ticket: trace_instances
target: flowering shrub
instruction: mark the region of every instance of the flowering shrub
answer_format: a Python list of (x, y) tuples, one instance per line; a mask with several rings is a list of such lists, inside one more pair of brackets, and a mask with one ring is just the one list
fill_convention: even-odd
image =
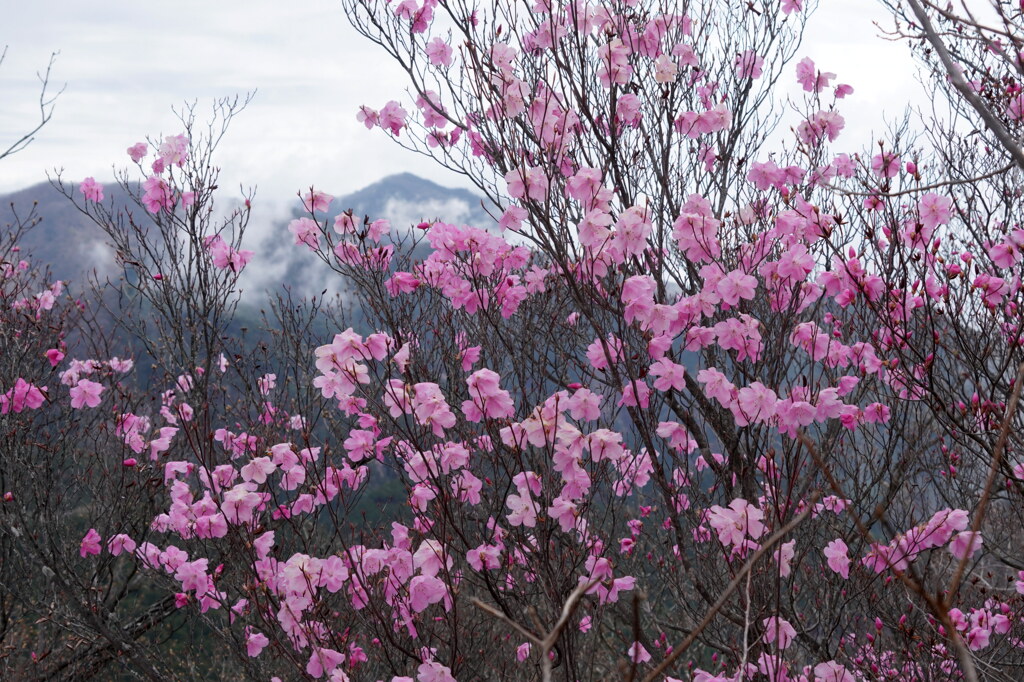
[[(321, 305), (275, 305), (277, 332), (261, 359), (227, 337), (240, 274), (253, 254), (241, 246), (250, 203), (214, 222), (213, 140), (187, 132), (127, 149), (142, 183), (121, 179), (152, 224), (117, 217), (92, 178), (65, 194), (107, 231), (126, 270), (121, 298), (150, 304), (151, 324), (126, 314), (118, 324), (142, 340), (160, 371), (146, 403), (121, 384), (131, 361), (74, 358), (40, 323), (62, 293), (57, 285), (29, 297), (12, 259), (5, 334), (39, 333), (38, 346), (0, 386), (4, 418), (47, 419), (96, 438), (96, 486), (82, 491), (82, 520), (58, 549), (18, 548), (17, 561), (48, 567), (93, 652), (76, 674), (114, 662), (155, 679), (184, 673), (121, 615), (124, 599), (94, 596), (91, 584), (122, 595), (142, 582), (161, 595), (154, 619), (193, 618), (232, 654), (224, 675), (343, 680), (567, 679), (740, 680), (978, 679), (979, 670), (1009, 678), (1020, 663), (1023, 578), (1013, 557), (1020, 545), (1022, 329), (1018, 152), (989, 127), (995, 143), (980, 147), (938, 128), (932, 142), (894, 133), (866, 154), (833, 150), (845, 126), (839, 104), (855, 91), (796, 52), (806, 15), (803, 3), (539, 3), (477, 9), (441, 2), (346, 2), (353, 24), (407, 67), (413, 102), (360, 107), (358, 120), (466, 174), (487, 198), (496, 226), (463, 226), (434, 221), (409, 229), (344, 211), (329, 219), (333, 197), (313, 188), (300, 196), (306, 213), (287, 226), (297, 247), (312, 250), (344, 277), (369, 326), (357, 330)], [(35, 512), (62, 509), (52, 489), (20, 480), (4, 487), (5, 533), (22, 538)], [(769, 153), (773, 92), (794, 75), (804, 94), (789, 143)], [(15, 462), (31, 471), (42, 441), (67, 444), (68, 435), (25, 421), (16, 426), (31, 451)], [(982, 103), (1006, 130), (1020, 125), (1015, 82)], [(390, 484), (402, 493), (390, 516), (360, 517), (359, 502)]]

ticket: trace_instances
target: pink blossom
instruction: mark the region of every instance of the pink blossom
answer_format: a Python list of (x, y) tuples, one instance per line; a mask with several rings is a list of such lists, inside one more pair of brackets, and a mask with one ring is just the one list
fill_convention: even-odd
[(774, 391), (765, 386), (760, 382), (754, 382), (749, 386), (739, 389), (733, 413), (739, 412), (740, 420), (746, 423), (763, 423), (770, 419), (774, 416), (778, 399)]
[(312, 250), (317, 250), (319, 247), (320, 232), (319, 227), (315, 221), (309, 218), (303, 217), (291, 221), (288, 226), (288, 229), (295, 238), (295, 245), (305, 245)]
[(417, 682), (458, 682), (451, 674), (451, 669), (437, 662), (431, 661), (420, 664), (417, 670)]
[(658, 57), (655, 61), (655, 65), (654, 78), (657, 83), (665, 84), (675, 82), (678, 76), (678, 67), (675, 61), (668, 56), (663, 54)]
[(780, 577), (788, 577), (791, 573), (791, 562), (795, 555), (795, 539), (783, 544), (775, 552), (774, 558), (779, 563), (779, 573)]
[(849, 579), (850, 558), (849, 560), (847, 544), (841, 539), (835, 539), (827, 545), (823, 551), (830, 569), (831, 569), (845, 579)]
[(854, 88), (847, 84), (841, 84), (837, 85), (834, 91), (834, 95), (836, 99), (842, 99), (854, 92)]
[(98, 555), (101, 550), (101, 544), (102, 538), (94, 528), (90, 528), (81, 541), (80, 546), (80, 556), (84, 558), (89, 555)]
[(325, 673), (329, 674), (341, 665), (345, 659), (345, 655), (337, 651), (326, 648), (313, 648), (312, 652), (305, 668), (306, 673), (316, 679), (321, 678)]
[(379, 119), (379, 125), (384, 128), (390, 131), (393, 135), (398, 136), (407, 123), (408, 113), (397, 101), (389, 101), (380, 112)]
[(367, 129), (371, 129), (380, 124), (380, 116), (377, 111), (366, 106), (360, 106), (359, 112), (358, 112), (356, 117), (359, 122), (364, 123)]
[(717, 532), (720, 542), (726, 546), (742, 547), (748, 536), (753, 539), (757, 539), (764, 533), (765, 527), (763, 523), (764, 513), (740, 497), (732, 501), (727, 509), (717, 505), (710, 507), (708, 518), (708, 524)]
[(303, 207), (306, 211), (311, 213), (318, 212), (326, 212), (334, 198), (331, 194), (312, 189), (304, 195), (302, 199)]
[(446, 67), (451, 66), (453, 53), (451, 46), (439, 37), (435, 37), (427, 44), (425, 53), (432, 65)]
[(158, 213), (162, 210), (166, 210), (170, 211), (174, 205), (173, 193), (169, 185), (161, 178), (155, 175), (146, 179), (142, 184), (142, 188), (144, 193), (141, 199), (144, 206), (151, 213)]
[(764, 59), (752, 50), (746, 50), (736, 57), (735, 65), (737, 70), (737, 75), (741, 78), (757, 79), (762, 75), (763, 69)]
[(856, 682), (856, 678), (843, 666), (834, 661), (830, 661), (816, 665), (813, 670), (814, 676), (814, 682)]
[(792, 642), (796, 635), (796, 630), (788, 621), (778, 616), (773, 616), (763, 620), (766, 643), (772, 643), (778, 640), (778, 650), (786, 650)]
[(483, 368), (473, 373), (467, 380), (467, 385), (471, 399), (463, 402), (462, 409), (469, 421), (478, 422), (484, 419), (503, 419), (511, 418), (515, 412), (515, 407), (508, 391), (500, 388), (498, 374), (490, 369)]
[(899, 173), (901, 166), (901, 160), (897, 155), (891, 152), (883, 152), (872, 157), (872, 171), (878, 176), (884, 178), (893, 178)]
[(241, 271), (253, 256), (254, 252), (247, 250), (235, 250), (219, 235), (211, 235), (204, 240), (204, 244), (210, 256), (215, 267), (222, 269), (229, 269), (236, 273)]
[(247, 628), (245, 640), (246, 646), (246, 652), (249, 657), (255, 657), (259, 656), (263, 649), (269, 644), (269, 640), (265, 635), (258, 631)]
[(26, 409), (38, 409), (44, 403), (46, 387), (37, 387), (19, 377), (15, 382), (14, 387), (0, 396), (0, 414), (6, 414), (11, 411), (19, 413)]
[(635, 663), (644, 663), (651, 660), (651, 655), (640, 642), (633, 642), (630, 646), (627, 651), (630, 660)]
[(79, 184), (79, 189), (87, 201), (97, 202), (102, 202), (104, 198), (103, 188), (102, 184), (98, 183), (91, 177), (87, 177)]
[(805, 57), (796, 65), (797, 79), (805, 91), (819, 93), (828, 86), (830, 81), (837, 75), (829, 72), (821, 72), (817, 70), (813, 61), (809, 58)]
[(510, 525), (515, 526), (523, 526), (531, 528), (536, 527), (537, 515), (537, 510), (535, 504), (527, 491), (522, 491), (518, 494), (510, 494), (506, 499), (506, 506), (511, 510), (507, 517)]
[(968, 530), (959, 533), (954, 537), (949, 546), (949, 550), (952, 555), (958, 559), (962, 559), (973, 556), (980, 550), (983, 544), (983, 539), (981, 533)]
[(108, 550), (113, 556), (117, 556), (124, 552), (130, 554), (134, 553), (137, 547), (136, 542), (126, 534), (117, 534), (109, 539), (107, 545)]
[(106, 388), (100, 384), (86, 379), (80, 379), (76, 385), (70, 389), (71, 403), (71, 407), (75, 409), (80, 409), (84, 407), (94, 408), (98, 406), (101, 401), (101, 394)]
[(187, 158), (190, 141), (188, 137), (184, 134), (165, 137), (164, 141), (158, 149), (159, 160), (165, 163), (182, 167)]
[(661, 391), (667, 391), (671, 389), (678, 391), (683, 391), (685, 386), (685, 367), (665, 358), (653, 363), (650, 367), (649, 372), (651, 376), (657, 377), (654, 383), (654, 388)]
[(148, 145), (142, 141), (131, 146), (127, 149), (127, 153), (133, 162), (138, 163), (145, 157), (148, 151)]
[(929, 192), (923, 195), (918, 203), (918, 207), (919, 217), (923, 227), (930, 230), (939, 225), (944, 225), (950, 220), (952, 203), (949, 197)]
[(560, 527), (563, 532), (568, 532), (575, 527), (578, 513), (577, 505), (570, 500), (564, 498), (560, 496), (553, 500), (552, 504), (547, 511), (551, 518), (559, 522)]
[(419, 575), (412, 578), (409, 584), (409, 606), (418, 613), (424, 610), (430, 605), (440, 602), (448, 595), (448, 590), (444, 581), (435, 576)]
[(107, 363), (111, 370), (121, 373), (126, 373), (131, 371), (134, 366), (134, 361), (130, 359), (122, 359), (115, 357), (109, 359)]

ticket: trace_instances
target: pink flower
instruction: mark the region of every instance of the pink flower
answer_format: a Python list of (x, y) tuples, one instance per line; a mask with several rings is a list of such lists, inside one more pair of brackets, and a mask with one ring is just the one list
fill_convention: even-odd
[(126, 150), (133, 162), (138, 163), (145, 157), (148, 151), (148, 145), (142, 141), (133, 145)]
[(6, 414), (11, 411), (19, 413), (26, 409), (38, 409), (44, 403), (46, 387), (39, 388), (27, 382), (22, 378), (18, 378), (13, 388), (0, 396), (0, 414)]
[(205, 239), (204, 244), (208, 251), (215, 267), (223, 269), (230, 269), (236, 273), (241, 271), (253, 256), (254, 252), (247, 250), (235, 250), (227, 244), (220, 235), (212, 235)]
[(144, 192), (141, 200), (146, 209), (151, 213), (158, 213), (161, 209), (168, 210), (173, 209), (174, 203), (173, 193), (169, 185), (161, 178), (155, 175), (146, 179), (142, 184)]
[(82, 540), (80, 546), (80, 556), (84, 558), (89, 555), (98, 555), (102, 549), (100, 544), (102, 539), (98, 532), (91, 527)]
[(933, 229), (937, 226), (946, 224), (950, 220), (952, 212), (951, 210), (952, 202), (948, 197), (929, 192), (923, 195), (919, 201), (918, 206), (920, 221), (925, 229)]
[(553, 500), (553, 504), (547, 509), (548, 513), (552, 519), (558, 521), (563, 532), (568, 532), (576, 526), (578, 513), (576, 504), (566, 498), (559, 496)]
[(774, 416), (778, 399), (774, 391), (759, 382), (754, 382), (749, 386), (739, 389), (735, 408), (739, 410), (744, 422), (748, 423), (765, 422)]
[(656, 82), (664, 84), (674, 82), (678, 76), (678, 64), (668, 56), (663, 54), (655, 60), (655, 68), (654, 77)]
[(389, 101), (380, 112), (379, 117), (379, 125), (383, 128), (389, 130), (393, 135), (398, 136), (407, 123), (408, 113), (397, 101)]
[(431, 605), (442, 601), (448, 594), (447, 586), (442, 579), (433, 576), (419, 575), (411, 579), (409, 585), (409, 605), (415, 612), (419, 613)]
[(159, 160), (166, 164), (174, 165), (182, 167), (187, 157), (190, 140), (187, 136), (183, 134), (165, 137), (164, 141), (158, 149)]
[(737, 74), (740, 78), (758, 79), (762, 74), (763, 70), (764, 59), (752, 50), (746, 50), (737, 56), (735, 63)]
[(634, 642), (629, 648), (627, 652), (631, 661), (635, 663), (643, 663), (651, 660), (651, 655), (640, 642)]
[(288, 229), (295, 238), (295, 245), (304, 244), (312, 250), (316, 250), (319, 246), (320, 231), (316, 221), (306, 217), (293, 220), (288, 224)]
[(865, 407), (863, 413), (864, 421), (868, 423), (885, 423), (889, 420), (890, 414), (890, 408), (883, 404), (874, 402)]
[(795, 555), (795, 539), (781, 545), (776, 551), (774, 556), (779, 565), (779, 573), (780, 577), (788, 577), (791, 573), (791, 562)]
[(123, 534), (117, 534), (109, 539), (107, 545), (108, 550), (113, 556), (117, 556), (124, 552), (130, 554), (135, 552), (137, 546), (135, 541), (127, 535)]
[(834, 661), (829, 661), (816, 665), (813, 670), (815, 682), (855, 682), (854, 676), (843, 666)]
[(716, 505), (711, 507), (708, 522), (711, 527), (715, 529), (722, 544), (728, 547), (733, 545), (739, 547), (743, 546), (748, 536), (756, 540), (764, 533), (765, 527), (763, 523), (764, 513), (743, 499), (737, 498), (732, 501), (727, 509)]
[(101, 401), (101, 394), (105, 388), (101, 384), (85, 379), (80, 379), (76, 385), (70, 389), (71, 403), (72, 408), (79, 409), (86, 406), (90, 408), (94, 408), (98, 406)]
[(506, 504), (511, 511), (507, 516), (511, 526), (523, 526), (531, 528), (536, 526), (536, 507), (528, 491), (521, 491), (521, 494), (509, 494), (506, 500)]
[(664, 358), (652, 364), (649, 369), (649, 374), (657, 378), (654, 382), (654, 386), (657, 390), (666, 391), (673, 389), (677, 391), (683, 391), (685, 386), (685, 370), (684, 366), (677, 364), (666, 358)]
[(813, 61), (809, 58), (805, 57), (796, 65), (797, 79), (805, 91), (819, 93), (823, 90), (836, 75), (834, 73), (818, 71)]
[(765, 641), (770, 644), (778, 639), (778, 649), (783, 650), (787, 649), (796, 635), (796, 631), (788, 621), (777, 616), (764, 619), (763, 623), (765, 630)]
[(479, 422), (484, 419), (494, 419), (511, 418), (515, 412), (515, 408), (509, 392), (500, 388), (498, 374), (492, 370), (484, 368), (473, 373), (466, 381), (471, 399), (463, 402), (462, 407), (468, 421)]
[(452, 48), (441, 38), (435, 37), (426, 45), (425, 54), (433, 66), (451, 66), (453, 53)]
[(246, 630), (246, 652), (249, 657), (257, 657), (269, 643), (269, 639), (265, 635), (248, 627)]
[(134, 366), (134, 361), (130, 359), (124, 359), (124, 360), (114, 357), (109, 360), (107, 364), (114, 371), (121, 373), (128, 373)]
[(872, 157), (872, 170), (877, 176), (885, 178), (893, 178), (899, 173), (901, 166), (901, 161), (898, 155), (891, 152), (883, 152)]
[(971, 557), (981, 549), (983, 543), (983, 539), (981, 533), (968, 530), (959, 533), (954, 537), (949, 546), (949, 550), (952, 555), (958, 559), (962, 559), (966, 557)]
[(325, 673), (329, 674), (341, 665), (345, 659), (345, 655), (335, 650), (324, 648), (314, 648), (307, 663), (306, 669), (306, 673), (317, 679), (321, 678)]
[(361, 105), (356, 117), (358, 121), (364, 124), (368, 130), (376, 126), (379, 125), (380, 119), (379, 113), (375, 110), (364, 105)]
[(736, 306), (741, 299), (750, 299), (754, 298), (757, 286), (757, 279), (741, 270), (737, 269), (729, 272), (717, 283), (716, 290), (723, 302), (731, 306)]
[(313, 190), (312, 189), (303, 196), (303, 206), (306, 211), (311, 212), (326, 212), (334, 198), (333, 196), (324, 192)]
[(831, 569), (845, 579), (849, 579), (850, 558), (849, 560), (847, 544), (841, 539), (835, 539), (826, 546), (823, 552)]
[(434, 661), (422, 663), (418, 668), (417, 682), (457, 682), (455, 678), (451, 675), (451, 670), (447, 667)]
[(91, 177), (87, 177), (79, 184), (79, 189), (87, 201), (100, 202), (104, 200), (103, 188), (102, 184), (98, 183)]

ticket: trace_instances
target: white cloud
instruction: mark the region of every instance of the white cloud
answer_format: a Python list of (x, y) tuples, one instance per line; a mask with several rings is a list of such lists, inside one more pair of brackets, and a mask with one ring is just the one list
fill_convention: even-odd
[[(172, 3), (113, 0), (99, 4), (69, 0), (17, 3), (3, 12), (9, 59), (0, 69), (0, 88), (5, 106), (0, 111), (0, 142), (11, 139), (33, 120), (39, 86), (34, 74), (46, 65), (51, 50), (61, 51), (54, 72), (55, 85), (67, 83), (52, 120), (29, 149), (0, 163), (0, 191), (8, 191), (44, 180), (46, 171), (61, 164), (68, 178), (112, 178), (112, 166), (125, 163), (124, 148), (148, 135), (177, 133), (180, 127), (169, 110), (187, 100), (200, 100), (199, 111), (214, 98), (258, 89), (257, 98), (233, 125), (219, 153), (223, 187), (258, 185), (257, 214), (264, 199), (279, 202), (314, 184), (340, 195), (394, 172), (409, 171), (452, 185), (466, 186), (465, 181), (398, 147), (379, 131), (368, 131), (354, 119), (360, 103), (377, 106), (404, 93), (402, 73), (385, 54), (350, 28), (338, 0), (305, 0), (300, 3), (275, 0), (178, 0)], [(881, 40), (870, 20), (884, 16), (882, 9), (867, 3), (826, 2), (812, 21), (800, 55), (806, 54), (856, 88), (856, 94), (842, 103), (849, 145), (867, 143), (871, 133), (883, 130), (882, 110), (898, 115), (915, 85), (906, 46)]]

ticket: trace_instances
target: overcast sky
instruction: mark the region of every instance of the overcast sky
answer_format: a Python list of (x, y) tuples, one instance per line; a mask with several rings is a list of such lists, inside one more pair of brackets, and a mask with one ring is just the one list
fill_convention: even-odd
[[(398, 69), (348, 26), (339, 0), (177, 0), (170, 2), (130, 0), (38, 0), (7, 4), (0, 27), (0, 46), (8, 45), (6, 62), (0, 67), (0, 140), (5, 148), (37, 116), (38, 83), (36, 72), (45, 68), (51, 51), (59, 51), (50, 87), (65, 86), (51, 121), (28, 149), (0, 163), (0, 193), (44, 181), (46, 171), (63, 166), (68, 180), (92, 176), (103, 182), (113, 177), (111, 167), (126, 163), (125, 148), (147, 135), (180, 133), (170, 107), (198, 99), (200, 112), (207, 110), (213, 98), (258, 90), (255, 100), (233, 125), (217, 159), (224, 170), (221, 186), (258, 185), (257, 205), (279, 206), (311, 183), (338, 194), (353, 191), (389, 174), (408, 170), (448, 185), (461, 184), (426, 160), (394, 146), (380, 131), (368, 131), (354, 119), (359, 104), (379, 105), (402, 94), (404, 84)], [(895, 117), (916, 87), (914, 68), (904, 45), (881, 40), (871, 21), (887, 19), (880, 5), (866, 0), (824, 0), (812, 23), (801, 52), (855, 87), (855, 95), (843, 104), (850, 144), (867, 143), (870, 132), (883, 129), (882, 111)]]

